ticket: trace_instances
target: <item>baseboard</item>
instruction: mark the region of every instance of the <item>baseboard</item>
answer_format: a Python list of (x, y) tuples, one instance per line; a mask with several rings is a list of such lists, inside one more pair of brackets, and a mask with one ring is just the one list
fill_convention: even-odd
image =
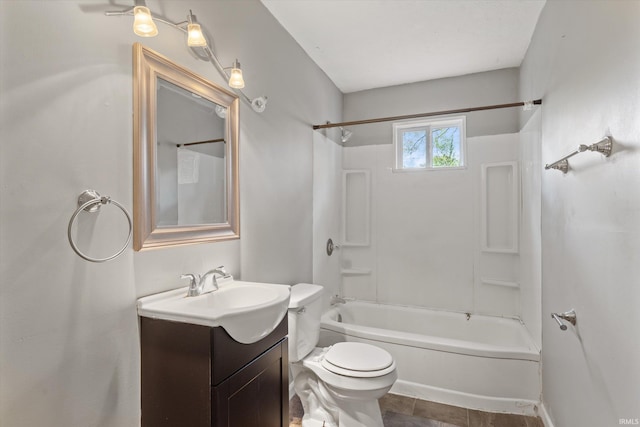
[(554, 427), (554, 425), (549, 414), (546, 409), (544, 402), (541, 402), (539, 406), (539, 410), (538, 414), (542, 420), (545, 427)]
[[(390, 393), (456, 406), (489, 412), (507, 413), (533, 416), (537, 416), (539, 402), (525, 399), (519, 399), (503, 398), (464, 393), (452, 390), (429, 386), (402, 380), (397, 380), (390, 391)], [(545, 427), (552, 427), (552, 424), (547, 425), (545, 422)]]

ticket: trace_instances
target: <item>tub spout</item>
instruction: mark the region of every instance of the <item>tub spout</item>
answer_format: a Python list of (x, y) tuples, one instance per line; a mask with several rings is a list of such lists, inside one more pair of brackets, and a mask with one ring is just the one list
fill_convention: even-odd
[(565, 320), (575, 326), (577, 321), (576, 316), (575, 310), (572, 309), (563, 313), (557, 314), (559, 313), (552, 313), (551, 316), (558, 324), (561, 330), (567, 330), (567, 325), (561, 320)]
[(343, 298), (338, 296), (339, 295), (335, 295), (331, 297), (330, 304), (332, 306), (339, 304), (345, 304), (346, 302), (347, 301)]
[(331, 297), (330, 304), (332, 306), (334, 306), (338, 304), (345, 304), (349, 301), (354, 301), (354, 298), (344, 298), (337, 295), (335, 295)]

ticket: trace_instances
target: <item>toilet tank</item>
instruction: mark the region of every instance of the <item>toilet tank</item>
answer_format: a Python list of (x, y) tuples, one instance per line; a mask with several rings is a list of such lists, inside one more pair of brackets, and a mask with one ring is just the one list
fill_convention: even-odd
[(289, 362), (296, 362), (302, 359), (313, 350), (318, 343), (322, 310), (322, 295), (324, 290), (322, 286), (302, 283), (295, 285), (291, 288), (290, 301), (288, 311), (289, 341)]

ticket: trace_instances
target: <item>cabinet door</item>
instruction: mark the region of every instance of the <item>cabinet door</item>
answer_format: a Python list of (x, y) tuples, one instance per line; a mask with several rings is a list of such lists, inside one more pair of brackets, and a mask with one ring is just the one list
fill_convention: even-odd
[(220, 427), (287, 427), (289, 418), (288, 411), (288, 352), (286, 339), (263, 354), (224, 382), (214, 388), (213, 394), (215, 401), (213, 413), (213, 425)]
[(141, 427), (210, 427), (211, 417), (210, 345), (209, 341), (210, 327), (140, 317), (141, 337)]

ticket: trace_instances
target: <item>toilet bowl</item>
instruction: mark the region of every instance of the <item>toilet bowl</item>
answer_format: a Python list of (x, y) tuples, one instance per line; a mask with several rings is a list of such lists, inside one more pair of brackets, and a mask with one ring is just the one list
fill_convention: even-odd
[(349, 342), (337, 343), (330, 347), (322, 348), (315, 347), (318, 342), (323, 288), (317, 285), (301, 284), (292, 287), (289, 311), (289, 354), (295, 391), (300, 398), (305, 413), (302, 422), (303, 427), (383, 427), (382, 419), (378, 403), (378, 399), (385, 395), (397, 379), (395, 362), (390, 354), (384, 350), (369, 344)]

